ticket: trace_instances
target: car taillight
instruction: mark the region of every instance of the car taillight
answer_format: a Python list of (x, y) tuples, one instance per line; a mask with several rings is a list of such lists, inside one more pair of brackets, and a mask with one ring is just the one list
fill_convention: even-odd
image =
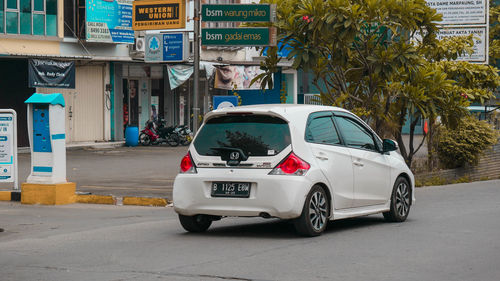
[(277, 175), (295, 175), (302, 176), (306, 174), (306, 172), (310, 169), (310, 165), (306, 162), (297, 156), (292, 152), (279, 164), (268, 174)]
[(189, 152), (182, 158), (180, 166), (180, 172), (183, 173), (197, 173), (196, 168), (193, 162), (189, 153)]

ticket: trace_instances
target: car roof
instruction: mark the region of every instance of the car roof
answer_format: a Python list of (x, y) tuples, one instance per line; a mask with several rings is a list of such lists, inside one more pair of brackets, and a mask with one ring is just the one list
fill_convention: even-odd
[(259, 105), (251, 105), (245, 106), (231, 107), (220, 109), (215, 110), (210, 112), (205, 115), (205, 120), (211, 119), (213, 117), (227, 114), (228, 113), (240, 113), (249, 112), (259, 114), (266, 114), (277, 115), (282, 117), (288, 120), (294, 119), (298, 117), (301, 118), (308, 115), (313, 112), (324, 111), (337, 111), (350, 112), (342, 108), (330, 106), (316, 105), (294, 104), (263, 104)]

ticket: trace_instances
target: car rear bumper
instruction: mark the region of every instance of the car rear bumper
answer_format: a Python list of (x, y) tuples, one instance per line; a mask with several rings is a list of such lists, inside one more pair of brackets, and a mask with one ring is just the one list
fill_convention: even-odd
[[(307, 178), (302, 176), (268, 175), (271, 169), (227, 169), (206, 168), (198, 170), (198, 174), (179, 174), (175, 179), (173, 191), (173, 202), (175, 211), (180, 214), (189, 216), (199, 214), (219, 216), (259, 216), (266, 212), (269, 216), (285, 219), (295, 218), (300, 216), (306, 196), (312, 184)], [(249, 198), (211, 197), (211, 186), (214, 181), (221, 182), (251, 182)]]

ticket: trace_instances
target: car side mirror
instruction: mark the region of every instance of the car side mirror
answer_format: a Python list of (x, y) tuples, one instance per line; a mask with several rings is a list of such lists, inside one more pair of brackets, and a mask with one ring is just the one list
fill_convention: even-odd
[(398, 149), (398, 144), (393, 140), (388, 139), (384, 139), (383, 142), (383, 150), (384, 154), (386, 152), (394, 151)]

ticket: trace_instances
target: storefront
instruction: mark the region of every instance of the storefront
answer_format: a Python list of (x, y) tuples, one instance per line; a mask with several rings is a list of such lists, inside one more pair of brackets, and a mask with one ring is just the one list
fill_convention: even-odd
[(164, 119), (165, 113), (165, 93), (164, 66), (157, 64), (131, 63), (112, 63), (112, 87), (113, 95), (112, 99), (114, 107), (112, 111), (112, 125), (111, 134), (113, 140), (124, 140), (124, 132), (127, 126), (134, 126), (142, 129), (147, 121), (151, 119), (158, 118)]

